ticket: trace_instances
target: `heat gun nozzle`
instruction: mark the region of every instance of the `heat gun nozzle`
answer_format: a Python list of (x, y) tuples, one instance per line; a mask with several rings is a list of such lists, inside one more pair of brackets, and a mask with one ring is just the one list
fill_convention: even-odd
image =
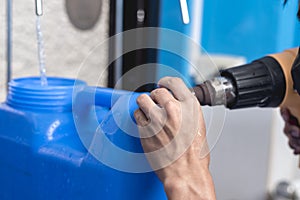
[(194, 94), (198, 100), (201, 105), (210, 105), (211, 107), (211, 99), (210, 92), (209, 92), (206, 84), (204, 83), (199, 85), (198, 85), (192, 88), (191, 90)]

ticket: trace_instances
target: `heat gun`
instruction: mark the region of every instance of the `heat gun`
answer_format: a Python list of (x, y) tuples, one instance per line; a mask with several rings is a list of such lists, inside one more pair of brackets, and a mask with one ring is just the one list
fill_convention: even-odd
[(296, 83), (300, 81), (297, 74), (292, 76), (291, 71), (300, 64), (295, 62), (299, 60), (297, 56), (298, 52), (298, 48), (293, 48), (277, 54), (272, 54), (254, 61), (252, 63), (231, 68), (222, 70), (220, 72), (220, 76), (214, 78), (194, 87), (193, 90), (201, 105), (208, 105), (212, 106), (219, 105), (223, 105), (230, 109), (235, 109), (251, 107), (284, 107), (289, 109), (292, 115), (296, 118), (294, 123), (299, 125), (300, 119), (300, 97), (296, 90), (297, 86)]

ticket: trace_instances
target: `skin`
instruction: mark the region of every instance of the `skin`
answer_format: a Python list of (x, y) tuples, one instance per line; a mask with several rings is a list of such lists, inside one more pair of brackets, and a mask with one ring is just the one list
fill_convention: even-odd
[(158, 82), (160, 88), (151, 92), (150, 96), (143, 94), (137, 100), (139, 108), (134, 115), (138, 125), (141, 138), (141, 142), (145, 153), (149, 153), (161, 150), (158, 154), (148, 155), (147, 157), (149, 162), (164, 186), (168, 199), (173, 200), (191, 199), (204, 200), (212, 200), (216, 199), (213, 182), (209, 169), (210, 156), (209, 155), (209, 150), (206, 139), (206, 132), (205, 125), (200, 105), (197, 100), (187, 88), (180, 78), (165, 77)]
[(299, 126), (296, 125), (294, 121), (293, 123), (293, 118), (295, 118), (295, 117), (291, 115), (289, 110), (286, 108), (281, 108), (281, 114), (285, 124), (284, 130), (283, 130), (285, 134), (288, 138), (288, 143), (291, 149), (292, 148), (293, 150), (295, 155), (296, 155), (300, 154), (300, 130)]
[[(190, 96), (191, 93), (180, 79), (176, 78), (166, 77), (159, 81), (160, 88), (153, 91), (150, 96), (142, 95), (136, 100), (140, 108), (135, 113), (135, 118), (139, 127), (139, 131), (141, 136), (141, 141), (145, 153), (157, 151), (168, 145), (178, 135), (193, 135), (192, 140), (189, 146), (179, 157), (175, 156), (172, 151), (165, 151), (161, 154), (157, 156), (146, 156), (164, 186), (168, 199), (173, 200), (189, 199), (206, 200), (216, 200), (213, 182), (209, 169), (210, 158), (206, 140), (206, 132), (200, 104), (195, 103), (195, 97)], [(289, 110), (285, 108), (281, 108), (281, 114), (285, 122), (284, 132), (288, 138), (290, 147), (294, 150), (294, 154), (300, 154), (300, 128), (292, 121), (293, 116), (290, 114)], [(197, 126), (195, 130), (191, 130), (185, 131), (184, 128), (180, 128), (182, 124), (194, 125), (188, 117), (184, 114), (184, 110), (188, 107), (192, 107), (194, 111), (199, 113), (199, 116), (191, 115), (198, 120)], [(175, 152), (181, 148), (179, 142), (175, 142), (175, 146), (171, 146)], [(162, 161), (167, 159), (175, 160), (166, 166)], [(180, 140), (187, 140), (189, 144), (189, 137), (180, 138)], [(297, 15), (300, 20), (300, 6)], [(188, 98), (193, 100), (187, 101)], [(283, 1), (287, 4), (287, 0)], [(172, 92), (173, 96), (168, 90)]]
[[(176, 135), (182, 131), (180, 124), (187, 124), (190, 126), (197, 124), (197, 127), (189, 134), (193, 136), (191, 143), (185, 151), (178, 157), (173, 158), (172, 152), (168, 151), (156, 156), (148, 157), (150, 164), (154, 166), (156, 173), (164, 186), (168, 199), (172, 200), (183, 199), (208, 199), (212, 200), (216, 199), (213, 182), (209, 169), (209, 165), (210, 159), (206, 141), (206, 131), (201, 108), (198, 102), (184, 84), (181, 79), (176, 78), (166, 77), (159, 82), (160, 88), (151, 92), (150, 96), (146, 95), (142, 95), (136, 100), (140, 108), (135, 113), (135, 118), (138, 124), (142, 144), (145, 152), (153, 152), (163, 148), (172, 141)], [(294, 154), (300, 154), (300, 128), (291, 121), (293, 117), (287, 108), (281, 108), (281, 114), (285, 123), (284, 132), (288, 138), (290, 147), (294, 150)], [(192, 108), (199, 116), (191, 116), (198, 119), (199, 123), (190, 123), (191, 119), (186, 118), (182, 113), (184, 108), (183, 103)], [(165, 167), (159, 162), (171, 157), (174, 161)], [(153, 123), (157, 119), (162, 120), (158, 128), (157, 123)], [(180, 144), (176, 145), (172, 148), (180, 150)], [(181, 140), (187, 139), (189, 137), (182, 137)], [(173, 96), (169, 91), (169, 90), (175, 95)], [(189, 114), (194, 112), (188, 111)], [(165, 113), (160, 115), (157, 113)], [(187, 99), (191, 99), (189, 102)]]

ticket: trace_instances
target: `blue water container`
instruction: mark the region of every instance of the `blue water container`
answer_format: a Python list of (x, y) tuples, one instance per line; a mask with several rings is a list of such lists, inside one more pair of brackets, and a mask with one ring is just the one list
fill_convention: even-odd
[[(118, 199), (139, 200), (166, 199), (162, 184), (146, 164), (146, 159), (136, 163), (134, 159), (128, 160), (122, 155), (110, 150), (103, 141), (110, 141), (111, 145), (126, 152), (141, 155), (142, 151), (139, 139), (133, 135), (137, 133), (136, 125), (122, 123), (127, 126), (127, 130), (131, 131), (130, 135), (118, 127), (118, 120), (123, 122), (132, 121), (132, 113), (136, 107), (135, 100), (138, 94), (129, 95), (126, 91), (116, 91), (106, 88), (95, 88), (87, 86), (83, 81), (61, 78), (48, 78), (48, 86), (41, 86), (39, 77), (16, 79), (10, 82), (7, 100), (0, 105), (0, 199), (52, 199)], [(144, 168), (129, 168), (140, 163), (144, 164)], [(129, 99), (127, 108), (125, 104), (124, 99)], [(117, 117), (111, 116), (119, 110)], [(96, 120), (98, 123), (97, 130), (93, 130), (96, 126)], [(128, 115), (123, 113), (126, 108)]]

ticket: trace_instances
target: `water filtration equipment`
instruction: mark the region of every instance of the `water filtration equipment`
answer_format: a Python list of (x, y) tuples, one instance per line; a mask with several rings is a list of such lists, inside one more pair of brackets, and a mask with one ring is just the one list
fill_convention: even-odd
[[(86, 144), (78, 134), (76, 125), (85, 124), (85, 132), (80, 134), (86, 134), (87, 138), (92, 139), (96, 131), (89, 127), (90, 111), (94, 108), (96, 118), (104, 127), (102, 134), (115, 145), (129, 151), (138, 152), (142, 150), (139, 139), (129, 135), (117, 126), (111, 111), (116, 106), (121, 105), (125, 107), (126, 102), (119, 102), (128, 95), (126, 91), (116, 91), (106, 88), (93, 88), (88, 86), (83, 81), (71, 79), (48, 77), (48, 86), (41, 86), (39, 77), (13, 79), (9, 84), (9, 92), (6, 102), (0, 104), (0, 186), (0, 199), (124, 199), (166, 199), (162, 186), (158, 179), (153, 172), (137, 173), (125, 172), (104, 164), (96, 157), (91, 154), (85, 146)], [(122, 159), (121, 155), (107, 153), (106, 147), (102, 143), (92, 144), (101, 147), (99, 153), (104, 156), (108, 156), (108, 160), (121, 160), (125, 166), (133, 161)], [(132, 94), (132, 100), (128, 103), (130, 115), (136, 107), (135, 102), (136, 94)], [(98, 105), (90, 105), (90, 100), (83, 97), (90, 97), (90, 91), (95, 91), (93, 101)], [(120, 114), (122, 119), (126, 121), (131, 116)], [(136, 127), (131, 127), (131, 135), (136, 131)], [(79, 89), (75, 92), (74, 88)], [(108, 131), (113, 129), (115, 132)]]

